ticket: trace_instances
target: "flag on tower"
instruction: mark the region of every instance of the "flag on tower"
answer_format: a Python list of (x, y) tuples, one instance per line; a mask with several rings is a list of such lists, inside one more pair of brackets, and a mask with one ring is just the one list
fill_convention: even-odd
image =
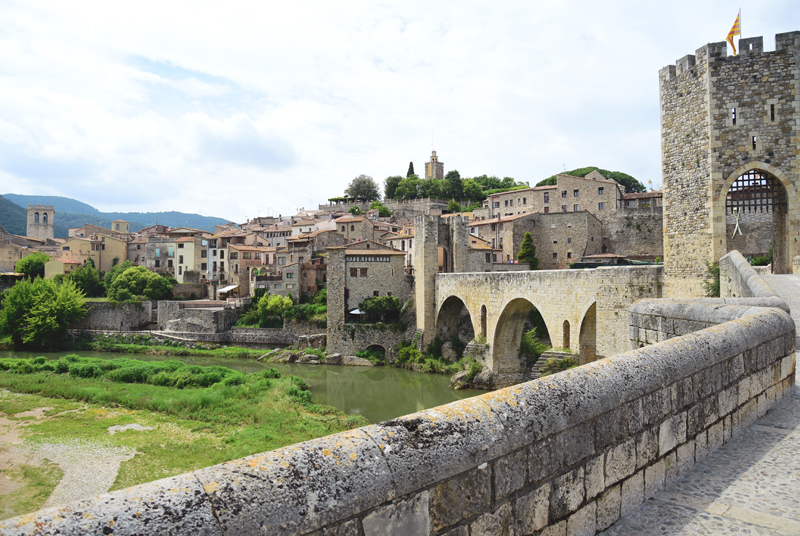
[(740, 10), (730, 31), (727, 36), (727, 40), (730, 44), (733, 50), (734, 55), (738, 54), (737, 53), (736, 48), (733, 40), (734, 36), (741, 36), (741, 31), (740, 22), (741, 10)]

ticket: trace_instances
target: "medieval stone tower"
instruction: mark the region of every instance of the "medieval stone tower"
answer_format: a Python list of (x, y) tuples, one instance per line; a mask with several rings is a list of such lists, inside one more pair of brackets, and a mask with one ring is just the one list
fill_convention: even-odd
[(438, 160), (438, 157), (435, 150), (433, 150), (431, 156), (431, 160), (425, 164), (425, 179), (435, 179), (440, 180), (444, 179), (444, 164)]
[(55, 211), (52, 205), (33, 205), (29, 204), (27, 211), (27, 225), (26, 236), (44, 240), (54, 238), (54, 219)]
[(703, 296), (707, 262), (715, 261), (742, 242), (741, 233), (733, 241), (734, 219), (747, 214), (758, 214), (771, 235), (774, 246), (773, 270), (777, 273), (791, 272), (791, 258), (800, 253), (800, 204), (797, 195), (800, 176), (800, 31), (776, 35), (775, 51), (763, 52), (763, 37), (740, 39), (738, 56), (727, 56), (726, 42), (709, 44), (659, 71), (664, 207), (665, 297)]

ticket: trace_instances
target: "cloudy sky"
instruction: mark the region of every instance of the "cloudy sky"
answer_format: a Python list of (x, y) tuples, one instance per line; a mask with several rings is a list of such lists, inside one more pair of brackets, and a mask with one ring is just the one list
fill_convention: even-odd
[[(104, 211), (180, 210), (236, 220), (312, 206), (342, 192), (352, 178), (363, 173), (381, 182), (388, 175), (405, 174), (409, 160), (422, 172), (433, 144), (447, 170), (458, 169), (463, 177), (486, 174), (534, 182), (559, 171), (589, 165), (630, 173), (646, 184), (661, 185), (657, 70), (709, 42), (724, 40), (740, 5), (721, 1), (626, 2), (618, 1), (504, 2), (356, 2), (197, 2), (46, 2), (3, 0), (0, 4), (0, 193), (63, 195), (85, 201)], [(774, 50), (774, 33), (800, 30), (800, 1), (746, 1), (741, 4), (744, 37), (764, 35), (766, 50)]]

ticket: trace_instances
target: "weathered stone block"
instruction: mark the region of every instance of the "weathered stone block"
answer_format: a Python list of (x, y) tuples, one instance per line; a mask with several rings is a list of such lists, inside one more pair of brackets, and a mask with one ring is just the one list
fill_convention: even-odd
[(594, 536), (596, 531), (596, 502), (591, 502), (569, 517), (567, 521), (567, 536)]
[(723, 423), (724, 422), (720, 421), (708, 428), (708, 447), (711, 453), (715, 451), (722, 446), (723, 442)]
[(560, 444), (560, 448), (564, 451), (564, 461), (566, 465), (571, 465), (588, 456), (594, 454), (594, 426), (590, 423), (577, 426), (559, 435), (558, 440)]
[(484, 511), (491, 502), (491, 471), (485, 463), (483, 466), (440, 484), (433, 489), (430, 498), (434, 529), (438, 530), (454, 524), (464, 518), (470, 517)]
[(562, 467), (564, 453), (561, 447), (555, 438), (548, 438), (532, 445), (528, 452), (528, 473), (530, 482), (537, 482), (542, 479), (546, 478), (553, 474)]
[(662, 459), (645, 469), (645, 479), (644, 498), (647, 499), (651, 498), (665, 487), (665, 474), (666, 468), (665, 461)]
[(712, 423), (718, 420), (720, 416), (718, 406), (718, 398), (715, 396), (711, 396), (703, 400), (703, 410), (705, 419), (704, 422), (704, 426), (705, 428), (709, 427)]
[(527, 458), (527, 452), (523, 450), (501, 458), (495, 461), (493, 471), (495, 500), (499, 500), (519, 489), (525, 484), (526, 480)]
[(604, 530), (609, 527), (620, 518), (621, 506), (621, 485), (615, 485), (598, 497), (597, 504), (597, 513), (596, 530)]
[(671, 484), (676, 479), (678, 475), (677, 460), (676, 451), (672, 451), (667, 455), (663, 459), (665, 466), (665, 485), (667, 486)]
[(735, 382), (741, 379), (744, 373), (744, 359), (742, 354), (735, 356), (729, 361), (729, 382)]
[(611, 485), (625, 478), (634, 473), (636, 466), (636, 461), (635, 438), (631, 438), (626, 441), (608, 450), (606, 454), (605, 465), (606, 479), (606, 486)]
[(650, 428), (642, 432), (637, 439), (636, 454), (636, 468), (637, 470), (653, 461), (658, 455), (659, 448), (658, 435), (658, 428)]
[(443, 536), (469, 536), (468, 529), (466, 526), (460, 526), (446, 532)]
[(601, 416), (595, 421), (596, 439), (596, 445), (598, 449), (603, 449), (621, 440), (626, 436), (627, 424), (626, 420), (627, 413), (624, 408), (618, 408)]
[(395, 502), (386, 506), (380, 507), (362, 519), (362, 524), (365, 536), (381, 536), (387, 534), (426, 534), (430, 533), (429, 496), (428, 491), (424, 491), (410, 499)]
[(695, 451), (695, 442), (692, 440), (678, 446), (677, 451), (678, 474), (683, 474), (694, 465), (695, 457), (694, 459)]
[(332, 527), (327, 527), (313, 533), (311, 536), (359, 536), (360, 533), (359, 528), (359, 520), (350, 520)]
[(583, 466), (562, 475), (554, 479), (550, 498), (549, 513), (551, 519), (557, 519), (577, 510), (585, 496), (584, 471)]
[(737, 405), (740, 406), (746, 403), (750, 398), (750, 385), (751, 381), (749, 376), (743, 377), (738, 384), (738, 396)]
[(604, 464), (604, 455), (602, 454), (587, 461), (585, 467), (585, 476), (586, 496), (587, 500), (591, 499), (600, 493), (605, 489)]
[(549, 526), (543, 529), (539, 535), (540, 536), (566, 536), (567, 526), (567, 521), (562, 521), (560, 522)]
[[(471, 536), (514, 536), (514, 519), (512, 509), (510, 504), (506, 503), (496, 509), (494, 512), (485, 514), (481, 516), (471, 524), (470, 529)], [(417, 534), (408, 532), (407, 534)]]
[(671, 409), (672, 395), (671, 388), (662, 388), (644, 397), (642, 401), (643, 419), (642, 425), (648, 425), (659, 421), (665, 416), (671, 413)]
[(621, 496), (621, 516), (624, 516), (635, 511), (641, 505), (644, 500), (644, 471), (639, 471), (622, 483)]
[(677, 430), (674, 429), (674, 421), (671, 417), (662, 422), (659, 428), (659, 457), (663, 457), (668, 452), (675, 448), (677, 444)]
[(518, 498), (515, 503), (516, 519), (516, 532), (519, 534), (529, 534), (542, 528), (548, 523), (549, 501), (551, 489), (550, 483), (546, 483), (529, 493)]
[[(364, 428), (328, 436), (292, 446), (250, 456), (196, 471), (192, 473), (204, 487), (213, 507), (217, 519), (227, 533), (248, 534), (251, 527), (280, 527), (280, 531), (304, 533), (332, 524), (392, 499), (394, 495), (393, 477), (379, 448), (364, 432)], [(298, 474), (303, 475), (303, 486), (276, 486), (275, 482), (290, 482), (298, 478)]]
[(723, 442), (726, 443), (729, 441), (732, 436), (732, 417), (733, 416), (729, 415), (725, 417), (724, 422), (723, 435)]

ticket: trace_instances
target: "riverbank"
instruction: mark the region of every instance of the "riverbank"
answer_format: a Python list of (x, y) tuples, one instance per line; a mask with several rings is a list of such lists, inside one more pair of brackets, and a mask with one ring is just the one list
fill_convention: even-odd
[[(368, 423), (361, 415), (347, 415), (328, 405), (312, 403), (308, 385), (303, 379), (271, 368), (248, 374), (217, 366), (188, 366), (176, 360), (153, 362), (122, 358), (108, 359), (67, 356), (51, 360), (41, 357), (25, 359), (0, 358), (0, 389), (6, 390), (0, 398), (0, 411), (8, 421), (26, 423), (17, 429), (26, 451), (32, 453), (55, 449), (44, 445), (61, 445), (60, 449), (81, 448), (88, 452), (100, 449), (128, 449), (110, 486), (112, 490), (158, 479), (361, 426)], [(35, 493), (22, 493), (12, 484), (9, 489), (24, 498), (25, 506), (0, 505), (5, 518), (21, 513), (18, 508), (41, 508), (31, 496), (49, 495), (44, 485)], [(9, 472), (6, 464), (0, 463), (4, 480), (28, 485), (24, 471), (41, 480), (44, 469), (17, 467)], [(38, 409), (42, 419), (32, 418), (30, 412)], [(7, 449), (0, 453), (0, 460), (13, 454)], [(53, 461), (53, 456), (41, 455), (40, 459)], [(37, 463), (20, 464), (38, 468)]]

